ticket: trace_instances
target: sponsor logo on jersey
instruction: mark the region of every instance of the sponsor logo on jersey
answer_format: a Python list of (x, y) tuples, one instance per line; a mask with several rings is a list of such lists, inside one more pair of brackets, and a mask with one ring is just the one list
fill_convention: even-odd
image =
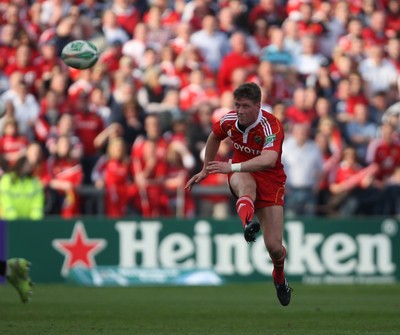
[(256, 149), (253, 149), (243, 145), (237, 143), (233, 143), (234, 148), (242, 152), (244, 152), (248, 154), (259, 155), (261, 154), (261, 151)]
[(270, 135), (268, 135), (265, 139), (264, 148), (267, 148), (272, 147), (276, 138), (276, 135), (274, 134)]
[(262, 138), (260, 136), (256, 135), (254, 139), (255, 143), (259, 145), (263, 144), (262, 143)]

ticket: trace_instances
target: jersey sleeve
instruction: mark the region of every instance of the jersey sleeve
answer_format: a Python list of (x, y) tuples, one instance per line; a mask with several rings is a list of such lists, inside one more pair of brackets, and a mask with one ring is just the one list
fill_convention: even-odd
[(213, 124), (212, 130), (215, 136), (220, 140), (222, 140), (226, 138), (227, 137), (227, 133), (224, 130), (220, 123), (221, 122), (217, 122)]
[(268, 134), (266, 134), (263, 147), (263, 150), (270, 150), (275, 151), (280, 153), (282, 152), (282, 148), (284, 137), (284, 133), (283, 128), (280, 122), (275, 117), (274, 121), (270, 123), (271, 127), (271, 132)]
[(212, 130), (215, 135), (219, 140), (224, 140), (227, 136), (228, 138), (228, 131), (231, 127), (231, 123), (235, 114), (234, 112), (230, 112), (226, 114), (218, 121), (213, 124)]

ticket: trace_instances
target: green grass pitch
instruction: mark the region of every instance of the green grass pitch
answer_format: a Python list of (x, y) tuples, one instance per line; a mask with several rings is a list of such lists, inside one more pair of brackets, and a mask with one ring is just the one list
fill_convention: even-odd
[(230, 335), (241, 334), (295, 335), (366, 334), (372, 335), (400, 334), (400, 285), (310, 286), (293, 283), (292, 303), (287, 307), (280, 306), (275, 295), (275, 291), (271, 283), (253, 283), (249, 284), (234, 284), (218, 287), (139, 287), (117, 288), (88, 288), (63, 285), (37, 285), (31, 302), (25, 305), (20, 302), (16, 293), (10, 285), (1, 285), (0, 290), (0, 334), (9, 334), (26, 335), (34, 334), (52, 335), (62, 334), (75, 335), (108, 334), (112, 335), (137, 334), (208, 334)]

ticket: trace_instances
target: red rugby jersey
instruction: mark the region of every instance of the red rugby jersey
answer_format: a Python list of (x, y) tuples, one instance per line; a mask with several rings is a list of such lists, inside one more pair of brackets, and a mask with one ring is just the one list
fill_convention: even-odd
[(213, 128), (214, 134), (221, 140), (229, 136), (233, 143), (234, 152), (232, 159), (232, 163), (243, 162), (260, 155), (262, 150), (272, 150), (278, 152), (279, 155), (274, 168), (258, 172), (265, 174), (266, 178), (282, 183), (286, 181), (286, 176), (281, 159), (284, 136), (283, 126), (275, 116), (268, 112), (261, 109), (255, 123), (246, 128), (244, 132), (239, 129), (236, 111), (232, 111), (223, 116), (219, 122), (214, 123)]

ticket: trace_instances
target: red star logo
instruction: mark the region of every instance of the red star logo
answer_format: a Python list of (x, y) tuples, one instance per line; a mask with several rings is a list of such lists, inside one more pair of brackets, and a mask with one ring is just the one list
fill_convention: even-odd
[(70, 269), (76, 266), (82, 266), (88, 268), (93, 268), (96, 264), (94, 256), (105, 248), (107, 244), (106, 239), (88, 239), (84, 226), (82, 222), (77, 222), (75, 225), (70, 239), (56, 239), (52, 241), (52, 246), (58, 251), (64, 255), (65, 257), (61, 272), (62, 276), (66, 277), (68, 274)]

